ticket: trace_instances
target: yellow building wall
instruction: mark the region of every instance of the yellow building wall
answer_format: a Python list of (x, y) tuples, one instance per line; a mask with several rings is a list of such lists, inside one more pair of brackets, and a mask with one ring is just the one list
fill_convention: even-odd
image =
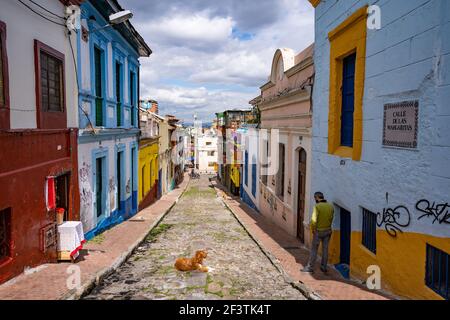
[(138, 202), (140, 203), (147, 193), (154, 187), (156, 182), (158, 178), (158, 173), (159, 167), (158, 162), (159, 146), (157, 142), (153, 143), (153, 144), (142, 147), (141, 146), (139, 150), (138, 177)]
[[(350, 264), (350, 273), (351, 277), (356, 279), (365, 280), (371, 275), (367, 273), (367, 267), (371, 265), (376, 265), (380, 267), (381, 273), (381, 281), (382, 289), (403, 297), (415, 299), (432, 299), (443, 300), (443, 298), (425, 285), (426, 257), (426, 245), (427, 243), (445, 252), (450, 253), (450, 239), (436, 237), (424, 234), (412, 233), (398, 233), (396, 238), (389, 236), (383, 228), (377, 231), (376, 255), (363, 246), (362, 241), (362, 232), (351, 232), (351, 239)], [(335, 230), (330, 241), (329, 252), (329, 264), (335, 264), (339, 263), (340, 257), (340, 232)]]

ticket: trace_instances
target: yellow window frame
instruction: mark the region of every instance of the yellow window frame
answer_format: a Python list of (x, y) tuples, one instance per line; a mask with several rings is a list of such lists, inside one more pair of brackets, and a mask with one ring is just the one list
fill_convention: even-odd
[[(363, 103), (365, 70), (366, 48), (367, 24), (367, 10), (368, 6), (365, 6), (355, 12), (335, 29), (328, 34), (328, 38), (330, 42), (330, 84), (329, 107), (328, 132), (328, 153), (345, 158), (350, 158), (356, 161), (361, 160), (363, 127)], [(341, 146), (341, 125), (342, 93), (343, 61), (346, 57), (356, 52), (355, 81), (354, 114), (353, 137), (353, 147), (349, 147)]]

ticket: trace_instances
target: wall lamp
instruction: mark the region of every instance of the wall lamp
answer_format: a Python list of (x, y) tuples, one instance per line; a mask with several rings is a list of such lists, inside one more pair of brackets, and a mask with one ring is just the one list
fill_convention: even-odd
[[(127, 21), (133, 17), (133, 13), (129, 10), (125, 10), (113, 14), (109, 16), (109, 23), (106, 25), (102, 27), (94, 29), (89, 31), (89, 33), (93, 33), (111, 26), (119, 24)], [(89, 19), (96, 20), (94, 19), (96, 18), (92, 17)]]

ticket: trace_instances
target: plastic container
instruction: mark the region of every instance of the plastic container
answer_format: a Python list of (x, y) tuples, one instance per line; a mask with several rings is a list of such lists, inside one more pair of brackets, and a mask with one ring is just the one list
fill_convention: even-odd
[(65, 209), (63, 208), (57, 208), (56, 211), (56, 221), (57, 225), (61, 225), (64, 221), (64, 217)]

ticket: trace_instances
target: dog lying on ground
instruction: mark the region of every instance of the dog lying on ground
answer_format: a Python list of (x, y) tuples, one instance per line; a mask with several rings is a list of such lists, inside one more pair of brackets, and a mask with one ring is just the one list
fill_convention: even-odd
[(199, 250), (201, 251), (196, 251), (195, 256), (192, 258), (178, 258), (175, 263), (175, 268), (180, 271), (192, 271), (197, 270), (203, 272), (207, 272), (211, 270), (209, 269), (212, 269), (202, 265), (203, 261), (207, 256), (207, 252), (203, 250)]

